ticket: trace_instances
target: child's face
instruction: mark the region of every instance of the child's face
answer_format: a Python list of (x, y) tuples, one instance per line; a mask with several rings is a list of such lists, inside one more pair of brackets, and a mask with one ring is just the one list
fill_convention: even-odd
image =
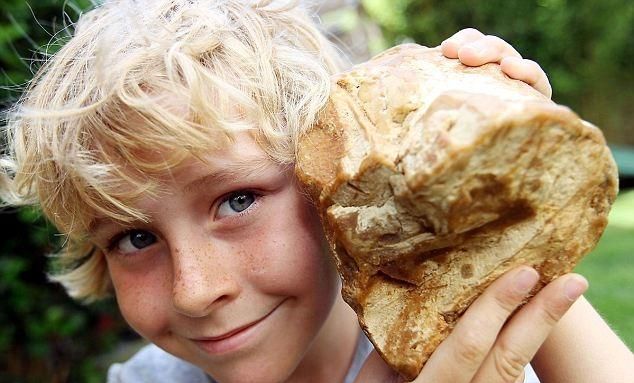
[(133, 328), (147, 339), (171, 353), (200, 366), (221, 381), (258, 381), (283, 380), (295, 369), (324, 322), (332, 314), (331, 309), (338, 296), (339, 280), (329, 259), (318, 216), (294, 184), (292, 169), (283, 169), (267, 159), (263, 151), (246, 135), (242, 135), (227, 149), (209, 154), (205, 163), (193, 159), (174, 171), (163, 183), (165, 193), (156, 198), (144, 197), (134, 205), (149, 215), (151, 222), (134, 224), (131, 231), (112, 222), (100, 223), (95, 232), (95, 243), (105, 248), (108, 267), (122, 314)]

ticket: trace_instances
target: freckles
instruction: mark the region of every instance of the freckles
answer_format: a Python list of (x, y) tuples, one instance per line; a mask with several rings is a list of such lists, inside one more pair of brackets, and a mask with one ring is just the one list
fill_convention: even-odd
[(235, 254), (240, 259), (241, 267), (245, 274), (246, 279), (252, 282), (254, 286), (268, 293), (278, 294), (292, 285), (297, 273), (297, 269), (301, 267), (297, 262), (297, 255), (293, 256), (289, 256), (288, 247), (284, 240), (279, 240), (277, 231), (272, 233), (265, 234), (246, 242)]
[[(181, 268), (175, 268), (174, 275), (174, 283), (180, 283), (182, 276), (182, 272)], [(180, 256), (181, 252), (179, 248), (175, 248), (174, 250), (174, 254), (176, 257)]]
[(209, 262), (209, 259), (217, 256), (217, 249), (210, 243), (206, 243), (205, 247), (201, 251), (197, 251), (193, 247), (190, 251), (195, 252), (198, 265), (202, 268), (203, 274), (208, 276), (214, 274), (215, 268), (213, 262)]
[(145, 338), (151, 338), (162, 332), (165, 328), (168, 315), (166, 311), (165, 300), (170, 290), (165, 288), (171, 283), (171, 276), (153, 268), (131, 271), (115, 266), (110, 270), (115, 291), (116, 301), (122, 315), (131, 327)]
[(257, 277), (261, 276), (266, 274), (266, 269), (265, 265), (266, 261), (263, 256), (259, 256), (252, 251), (242, 250), (238, 250), (238, 257), (244, 261), (248, 270), (249, 275)]
[(280, 279), (283, 275), (279, 270), (280, 253), (272, 243), (277, 242), (273, 239), (268, 239), (258, 235), (258, 238), (248, 242), (248, 246), (243, 246), (235, 253), (240, 261), (242, 270), (244, 270), (246, 279), (267, 290), (274, 289)]
[[(171, 288), (172, 294), (174, 296), (174, 292), (184, 288), (185, 282), (183, 279), (183, 267), (173, 267), (173, 280)], [(174, 258), (179, 258), (182, 252), (181, 252), (180, 248), (174, 248), (173, 252), (174, 254)], [(168, 282), (166, 279), (165, 283), (167, 284)], [(167, 288), (170, 286), (164, 286)]]
[(160, 302), (162, 294), (153, 294), (157, 291), (139, 281), (140, 283), (128, 287), (121, 294), (117, 294), (117, 300), (121, 313), (131, 327), (140, 334), (147, 338), (151, 338), (162, 331), (165, 324), (164, 320), (166, 316), (164, 312), (164, 305)]
[(271, 263), (275, 261), (275, 249), (276, 239), (279, 235), (278, 231), (274, 230), (267, 230), (270, 228), (261, 228), (250, 232), (248, 238), (233, 246), (232, 252), (236, 255), (241, 263), (243, 263), (243, 268), (251, 274), (257, 275), (266, 273), (267, 268), (270, 268)]

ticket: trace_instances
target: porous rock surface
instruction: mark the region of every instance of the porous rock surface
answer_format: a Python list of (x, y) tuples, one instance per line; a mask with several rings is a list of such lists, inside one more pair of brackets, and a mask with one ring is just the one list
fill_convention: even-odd
[(494, 63), (472, 69), (443, 56), (439, 49), (409, 44), (394, 48), (334, 78), (330, 100), (317, 125), (300, 139), (296, 173), (319, 208), (343, 284), (342, 296), (358, 315), (361, 326), (386, 362), (408, 379), (414, 378), (437, 346), (446, 338), (465, 309), (488, 285), (506, 271), (518, 265), (531, 265), (542, 275), (536, 291), (554, 278), (570, 271), (579, 260), (594, 247), (606, 225), (607, 214), (617, 192), (616, 167), (600, 131), (563, 106), (559, 106), (524, 83), (507, 78)]

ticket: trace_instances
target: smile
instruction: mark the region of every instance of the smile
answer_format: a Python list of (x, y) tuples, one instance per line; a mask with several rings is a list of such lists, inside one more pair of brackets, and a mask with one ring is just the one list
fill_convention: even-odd
[(207, 353), (217, 355), (229, 353), (242, 348), (254, 338), (255, 338), (266, 321), (282, 304), (284, 301), (276, 306), (268, 313), (257, 320), (229, 331), (221, 335), (210, 337), (197, 338), (193, 340), (198, 346)]

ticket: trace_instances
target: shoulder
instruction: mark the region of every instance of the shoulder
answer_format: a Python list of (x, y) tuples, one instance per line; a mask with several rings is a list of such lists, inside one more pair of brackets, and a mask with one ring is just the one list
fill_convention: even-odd
[(174, 383), (182, 382), (201, 383), (206, 383), (210, 382), (203, 371), (191, 364), (173, 356), (154, 345), (151, 344), (144, 347), (126, 362), (113, 364), (108, 370), (107, 383), (142, 383), (146, 382), (159, 383), (167, 382)]

